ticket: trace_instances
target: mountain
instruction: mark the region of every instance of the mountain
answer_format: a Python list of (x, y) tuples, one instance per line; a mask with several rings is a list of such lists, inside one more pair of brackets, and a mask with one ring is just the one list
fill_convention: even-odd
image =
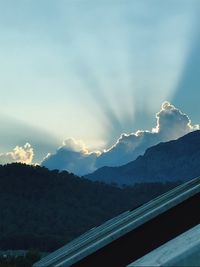
[(89, 229), (96, 226), (128, 209), (132, 209), (168, 190), (177, 185), (177, 183), (170, 183), (166, 184), (156, 183), (143, 184), (132, 187), (128, 187), (123, 189), (97, 182), (93, 182), (73, 175), (65, 171), (61, 172), (57, 170), (51, 171), (43, 167), (37, 166), (30, 166), (22, 164), (11, 164), (0, 167), (0, 250), (14, 249), (13, 250), (23, 249), (27, 250), (32, 249), (37, 249), (41, 251), (51, 251), (60, 247)]
[(187, 180), (196, 177), (200, 175), (200, 131), (198, 130), (190, 133), (176, 140), (163, 143), (161, 143), (146, 150), (145, 154), (143, 156), (139, 156), (136, 160), (129, 163), (125, 165), (118, 167), (104, 167), (99, 169), (93, 173), (86, 176), (89, 179), (95, 181), (102, 181), (106, 183), (115, 183), (119, 185), (132, 185), (136, 183), (147, 182), (163, 182), (168, 181)]

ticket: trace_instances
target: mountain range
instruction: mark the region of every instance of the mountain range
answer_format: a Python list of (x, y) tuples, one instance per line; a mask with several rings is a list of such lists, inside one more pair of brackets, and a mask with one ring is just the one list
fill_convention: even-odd
[(102, 181), (106, 183), (113, 183), (121, 186), (124, 185), (132, 185), (136, 183), (151, 182), (156, 182), (177, 181), (179, 180), (184, 181), (196, 177), (200, 175), (200, 131), (198, 130), (186, 135), (176, 140), (171, 141), (159, 144), (147, 149), (143, 156), (140, 156), (135, 160), (125, 165), (118, 167), (103, 167), (88, 175), (85, 177), (94, 181)]

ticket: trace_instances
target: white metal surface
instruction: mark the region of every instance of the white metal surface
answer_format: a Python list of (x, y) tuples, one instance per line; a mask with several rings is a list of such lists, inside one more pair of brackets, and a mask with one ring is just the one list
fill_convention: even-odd
[(165, 244), (149, 253), (148, 254), (129, 265), (126, 267), (147, 267), (152, 266), (156, 267), (167, 266), (188, 266), (186, 267), (192, 266), (192, 267), (196, 266), (200, 266), (200, 225), (198, 225), (193, 228), (182, 234), (174, 239), (171, 240)]

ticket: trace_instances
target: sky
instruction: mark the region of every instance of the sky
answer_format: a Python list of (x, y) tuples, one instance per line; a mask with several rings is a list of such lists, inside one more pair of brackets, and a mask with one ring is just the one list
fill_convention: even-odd
[(55, 153), (68, 140), (73, 140), (84, 143), (89, 151), (101, 151), (108, 150), (117, 143), (122, 133), (129, 135), (140, 130), (150, 130), (157, 125), (156, 113), (162, 110), (161, 106), (164, 101), (168, 101), (179, 110), (187, 114), (194, 125), (199, 123), (200, 106), (198, 102), (200, 94), (199, 85), (200, 73), (200, 38), (198, 13), (200, 6), (200, 0), (194, 0), (67, 0), (0, 0), (0, 97), (1, 101), (0, 110), (0, 155), (18, 159), (18, 152), (27, 151), (29, 156), (34, 154), (33, 162), (41, 162), (48, 153)]

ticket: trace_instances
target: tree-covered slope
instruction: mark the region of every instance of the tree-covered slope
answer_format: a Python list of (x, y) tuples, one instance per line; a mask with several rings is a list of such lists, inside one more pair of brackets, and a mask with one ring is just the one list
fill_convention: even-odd
[(176, 185), (176, 183), (167, 184), (153, 183), (136, 185), (132, 188), (126, 188), (122, 189), (97, 182), (92, 182), (82, 178), (77, 177), (67, 172), (49, 171), (48, 169), (37, 166), (29, 166), (21, 164), (12, 164), (10, 165), (0, 166), (0, 250), (9, 249), (38, 249), (41, 251), (51, 251), (61, 246), (92, 227), (99, 225), (106, 220), (115, 216), (124, 211), (137, 206), (168, 190)]

